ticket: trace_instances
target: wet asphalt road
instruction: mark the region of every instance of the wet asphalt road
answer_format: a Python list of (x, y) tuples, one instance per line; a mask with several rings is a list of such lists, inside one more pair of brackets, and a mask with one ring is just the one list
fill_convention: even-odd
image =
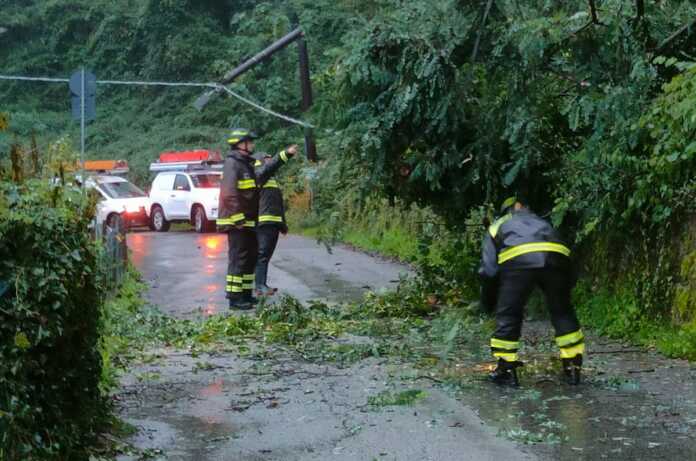
[[(418, 368), (381, 359), (363, 360), (347, 368), (309, 363), (291, 355), (263, 354), (264, 360), (252, 359), (229, 350), (196, 358), (186, 351), (169, 349), (149, 352), (154, 359), (136, 365), (122, 378), (121, 415), (140, 430), (129, 442), (141, 449), (163, 449), (157, 460), (285, 460), (435, 460), (439, 461), (536, 459), (569, 460), (696, 460), (696, 364), (674, 359), (590, 334), (583, 384), (573, 388), (561, 384), (550, 356), (556, 355), (548, 321), (526, 322), (524, 340), (529, 346), (520, 389), (497, 388), (478, 380), (488, 359), (474, 340), (448, 373), (465, 384), (453, 393), (425, 381), (412, 379)], [(149, 298), (164, 311), (184, 318), (226, 312), (223, 287), (226, 259), (226, 241), (224, 235), (177, 232), (168, 234), (136, 233), (128, 236), (133, 260), (151, 286)], [(339, 301), (359, 298), (367, 288), (390, 287), (407, 268), (339, 247), (331, 254), (312, 240), (291, 236), (282, 239), (269, 276), (272, 284), (302, 300), (318, 298)], [(428, 397), (413, 407), (398, 407), (376, 412), (365, 409), (368, 398), (388, 389), (398, 390), (422, 388)], [(512, 441), (534, 444), (532, 451)], [(118, 461), (135, 461), (138, 457), (123, 456)]]
[[(136, 232), (128, 235), (128, 245), (131, 252), (131, 260), (149, 285), (148, 301), (166, 313), (180, 317), (193, 317), (200, 314), (209, 315), (224, 312), (227, 308), (224, 290), (227, 267), (227, 236), (223, 234), (197, 234), (193, 232), (170, 232), (166, 233)], [(291, 295), (302, 301), (318, 299), (329, 301), (359, 300), (365, 291), (394, 287), (399, 277), (407, 275), (409, 271), (405, 266), (379, 259), (341, 247), (333, 247), (330, 254), (326, 248), (312, 239), (290, 235), (281, 237), (269, 271), (269, 285), (279, 289), (279, 294)]]
[[(294, 356), (273, 355), (262, 361), (252, 360), (229, 350), (200, 356), (172, 348), (149, 351), (149, 359), (134, 365), (122, 378), (118, 397), (121, 417), (139, 430), (127, 442), (139, 450), (152, 450), (150, 459), (174, 461), (296, 461), (371, 461), (376, 459), (394, 461), (533, 460), (537, 457), (520, 449), (515, 443), (496, 436), (496, 430), (485, 425), (476, 412), (431, 383), (413, 380), (413, 370), (400, 364), (387, 364), (379, 359), (364, 360), (347, 368), (309, 363)], [(190, 232), (132, 233), (128, 240), (133, 262), (150, 285), (149, 299), (165, 312), (184, 318), (226, 312), (223, 284), (226, 264), (226, 237), (220, 234), (200, 235)], [(393, 287), (399, 277), (408, 273), (408, 268), (343, 248), (334, 248), (332, 254), (309, 239), (289, 235), (281, 240), (269, 275), (271, 285), (302, 300), (321, 299), (340, 301), (360, 298), (366, 290)], [(367, 407), (368, 398), (386, 390), (400, 391), (415, 388), (425, 391), (426, 398), (416, 405), (371, 411)], [(118, 461), (136, 461), (138, 454), (118, 456)]]

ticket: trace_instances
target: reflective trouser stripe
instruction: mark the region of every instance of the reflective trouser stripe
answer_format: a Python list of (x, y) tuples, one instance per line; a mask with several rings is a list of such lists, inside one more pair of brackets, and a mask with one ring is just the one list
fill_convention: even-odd
[(270, 179), (272, 180), (268, 180), (263, 186), (263, 188), (279, 188), (279, 185), (275, 179)]
[(282, 222), (283, 220), (284, 219), (280, 216), (270, 215), (261, 215), (259, 218), (259, 222)]
[(243, 280), (243, 284), (242, 286), (244, 290), (252, 290), (254, 289), (255, 279), (255, 274), (245, 274), (242, 276)]
[(527, 243), (508, 248), (501, 252), (498, 256), (498, 263), (501, 264), (516, 257), (526, 254), (536, 252), (554, 252), (562, 254), (569, 257), (571, 252), (566, 246), (557, 243), (543, 242), (536, 242), (534, 243)]
[(514, 341), (504, 340), (496, 338), (491, 338), (490, 344), (493, 356), (504, 360), (509, 362), (518, 361), (518, 355), (517, 353), (520, 345), (520, 341)]
[(585, 351), (585, 346), (583, 341), (582, 343), (571, 346), (565, 347), (560, 347), (560, 358), (573, 358), (579, 355), (584, 355)]
[(514, 362), (518, 361), (518, 354), (515, 352), (506, 352), (494, 351), (493, 354), (494, 357), (502, 359), (508, 362)]
[(520, 342), (518, 341), (514, 341), (504, 340), (496, 338), (491, 338), (491, 342), (490, 344), (492, 348), (496, 348), (511, 351), (515, 351), (519, 348)]
[(556, 342), (559, 347), (566, 347), (574, 345), (579, 343), (584, 340), (584, 336), (581, 330), (580, 330), (563, 335), (555, 337)]
[(561, 358), (573, 358), (580, 354), (584, 354), (585, 349), (584, 340), (584, 335), (581, 330), (578, 330), (570, 333), (558, 336), (555, 338), (556, 342), (560, 349), (560, 354)]
[(244, 227), (253, 228), (256, 226), (256, 222), (254, 221), (247, 221), (245, 222), (244, 223)]
[(243, 278), (242, 276), (232, 275), (226, 275), (226, 292), (238, 293), (242, 292)]

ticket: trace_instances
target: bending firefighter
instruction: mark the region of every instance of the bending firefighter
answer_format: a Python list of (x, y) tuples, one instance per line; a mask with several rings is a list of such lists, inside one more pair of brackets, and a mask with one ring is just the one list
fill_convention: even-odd
[(492, 381), (501, 384), (519, 385), (516, 368), (523, 365), (518, 356), (524, 308), (533, 289), (538, 286), (543, 292), (555, 331), (565, 376), (570, 384), (579, 384), (584, 349), (584, 338), (570, 299), (573, 280), (570, 262), (570, 250), (562, 242), (550, 224), (533, 213), (514, 197), (506, 200), (501, 207), (501, 217), (489, 227), (483, 242), (482, 261), (479, 272), (482, 282), (482, 304), (489, 309), (495, 308), (496, 328), (490, 343), (493, 355), (498, 359), (497, 368), (489, 375)]
[[(277, 245), (279, 233), (287, 234), (288, 230), (285, 215), (282, 191), (277, 181), (272, 178), (267, 181), (260, 190), (258, 224), (257, 228), (258, 254), (255, 275), (256, 292), (257, 296), (269, 296), (274, 294), (276, 290), (267, 286), (267, 281), (269, 264)], [(264, 154), (259, 154), (255, 163), (255, 168), (264, 168), (273, 161), (272, 155)]]
[(252, 156), (256, 134), (246, 129), (232, 129), (228, 139), (230, 150), (225, 160), (220, 191), (219, 208), (217, 224), (222, 230), (228, 232), (228, 271), (226, 281), (226, 292), (230, 307), (244, 310), (253, 308), (256, 302), (253, 296), (256, 262), (258, 249), (256, 230), (259, 206), (259, 190), (278, 169), (296, 153), (298, 147), (294, 145), (281, 152), (255, 171), (254, 165), (255, 160)]

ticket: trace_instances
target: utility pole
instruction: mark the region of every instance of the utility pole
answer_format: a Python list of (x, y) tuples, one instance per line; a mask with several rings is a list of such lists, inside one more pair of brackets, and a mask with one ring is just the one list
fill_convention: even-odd
[(84, 170), (85, 162), (84, 156), (85, 138), (85, 72), (84, 67), (81, 70), (81, 83), (80, 106), (81, 136), (81, 140), (80, 144), (81, 148), (80, 158), (81, 166), (81, 180), (84, 185), (85, 179), (85, 168)]
[[(301, 108), (303, 112), (308, 111), (313, 102), (308, 53), (303, 31), (299, 27), (295, 27), (292, 31), (279, 39), (254, 56), (228, 72), (219, 83), (223, 85), (228, 84), (255, 66), (294, 42), (298, 42), (299, 64), (299, 73), (302, 95)], [(316, 146), (311, 128), (304, 128), (305, 150), (308, 159), (313, 162), (317, 161)], [(200, 112), (216, 94), (220, 93), (221, 89), (215, 89), (204, 93), (193, 103)], [(296, 24), (296, 18), (292, 20)]]

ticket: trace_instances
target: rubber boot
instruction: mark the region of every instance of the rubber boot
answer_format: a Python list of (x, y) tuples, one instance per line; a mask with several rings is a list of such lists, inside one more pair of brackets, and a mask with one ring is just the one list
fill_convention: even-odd
[(519, 387), (519, 380), (517, 372), (517, 368), (523, 366), (523, 362), (518, 361), (508, 362), (502, 359), (499, 359), (496, 369), (489, 374), (489, 380), (494, 383), (500, 385), (509, 385), (515, 387)]
[(582, 354), (578, 354), (578, 355), (572, 358), (563, 358), (562, 363), (564, 376), (568, 384), (573, 385), (579, 385), (581, 378), (581, 372), (583, 360)]

